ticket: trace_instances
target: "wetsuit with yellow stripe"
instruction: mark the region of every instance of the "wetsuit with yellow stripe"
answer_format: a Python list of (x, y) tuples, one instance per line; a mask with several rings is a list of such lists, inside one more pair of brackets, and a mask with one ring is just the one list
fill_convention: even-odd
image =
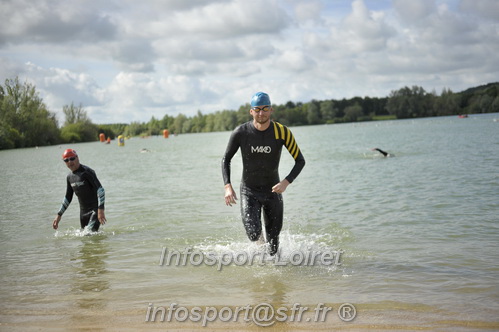
[(282, 194), (272, 193), (272, 187), (281, 181), (278, 172), (282, 148), (284, 145), (295, 161), (294, 167), (286, 177), (290, 184), (298, 176), (305, 164), (305, 160), (290, 130), (285, 126), (277, 122), (271, 121), (269, 128), (263, 131), (256, 130), (252, 120), (236, 128), (231, 135), (222, 163), (222, 169), (224, 184), (231, 184), (230, 169), (231, 160), (237, 151), (241, 149), (243, 164), (243, 170), (241, 188), (241, 213), (246, 232), (250, 240), (255, 241), (259, 239), (262, 233), (261, 218), (262, 207), (267, 236), (267, 240), (270, 244), (272, 253), (277, 252), (279, 234), (282, 228), (283, 214), (283, 207)]

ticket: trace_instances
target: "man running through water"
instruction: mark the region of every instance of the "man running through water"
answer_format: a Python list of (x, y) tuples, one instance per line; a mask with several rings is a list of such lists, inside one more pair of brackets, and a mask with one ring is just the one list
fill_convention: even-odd
[(62, 158), (66, 165), (71, 171), (67, 177), (67, 188), (65, 197), (57, 215), (53, 222), (53, 228), (57, 229), (62, 216), (70, 204), (75, 193), (78, 198), (80, 206), (80, 224), (82, 229), (85, 227), (93, 232), (97, 232), (101, 224), (105, 224), (106, 220), (104, 210), (105, 192), (97, 177), (95, 171), (84, 165), (80, 164), (78, 156), (75, 150), (68, 149), (63, 152)]
[[(232, 133), (224, 156), (222, 160), (222, 173), (225, 186), (225, 202), (229, 207), (236, 203), (237, 197), (231, 183), (230, 170), (231, 160), (239, 148), (241, 149), (243, 168), (242, 180), (240, 189), (241, 199), (241, 215), (248, 238), (252, 241), (258, 241), (262, 235), (261, 213), (263, 208), (264, 223), (271, 256), (275, 255), (279, 247), (279, 235), (282, 228), (283, 218), (283, 203), (282, 194), (290, 183), (298, 176), (305, 164), (305, 160), (290, 130), (285, 126), (269, 119), (273, 111), (268, 93), (258, 92), (252, 97), (250, 113), (254, 119), (237, 127)], [(295, 161), (294, 167), (286, 178), (281, 181), (278, 172), (282, 146), (285, 146)]]

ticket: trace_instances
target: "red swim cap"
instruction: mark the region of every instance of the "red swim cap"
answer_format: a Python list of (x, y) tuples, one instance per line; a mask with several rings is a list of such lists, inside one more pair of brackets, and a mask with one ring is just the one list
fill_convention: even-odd
[(75, 150), (71, 149), (66, 149), (62, 155), (62, 159), (64, 159), (72, 157), (77, 157), (77, 154)]

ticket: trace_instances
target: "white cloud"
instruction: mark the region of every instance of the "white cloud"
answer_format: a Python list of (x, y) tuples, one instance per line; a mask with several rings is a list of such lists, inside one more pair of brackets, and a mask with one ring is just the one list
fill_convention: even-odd
[[(78, 100), (88, 105), (94, 105), (99, 103), (99, 102), (95, 95), (100, 91), (95, 81), (87, 74), (72, 72), (66, 69), (54, 68), (45, 69), (32, 63), (26, 63), (26, 75), (36, 83), (37, 90), (42, 90), (45, 94), (52, 95), (57, 100), (61, 102), (66, 101), (70, 101), (65, 104), (69, 104), (73, 101)], [(59, 99), (58, 96), (64, 96), (64, 99)]]
[(113, 59), (119, 63), (125, 70), (141, 72), (150, 72), (154, 71), (154, 63), (155, 53), (151, 45), (147, 40), (139, 39), (135, 39), (122, 42), (116, 45), (112, 51)]
[(463, 12), (476, 15), (480, 18), (484, 18), (494, 20), (496, 21), (499, 20), (499, 1), (495, 0), (482, 0), (478, 1), (474, 0), (460, 0), (460, 8)]
[[(0, 78), (7, 79), (13, 79), (17, 76), (22, 75), (25, 71), (25, 66), (21, 63), (18, 62), (13, 59), (12, 59), (5, 57), (0, 57)], [(3, 79), (0, 83), (1, 84), (3, 85)]]
[(312, 68), (315, 64), (314, 60), (309, 56), (301, 50), (297, 49), (292, 50), (284, 51), (279, 57), (277, 61), (277, 65), (281, 68), (286, 71), (295, 72), (301, 72)]
[(174, 16), (170, 28), (174, 28), (175, 32), (197, 33), (206, 38), (224, 38), (257, 33), (277, 33), (288, 25), (288, 18), (286, 12), (279, 6), (277, 1), (273, 0), (255, 0), (251, 1), (241, 0), (235, 0), (229, 3), (215, 3), (196, 8), (188, 12), (177, 12)]
[(319, 52), (326, 52), (325, 56), (332, 56), (335, 58), (354, 57), (363, 52), (374, 52), (384, 50), (389, 39), (395, 34), (395, 30), (385, 22), (384, 14), (371, 11), (367, 8), (362, 0), (355, 0), (352, 4), (352, 12), (345, 17), (341, 22), (330, 27), (330, 31), (328, 35), (317, 34), (312, 32), (306, 36), (306, 46), (318, 51)]
[(324, 6), (322, 2), (314, 0), (312, 0), (305, 2), (297, 2), (294, 9), (294, 14), (296, 18), (299, 23), (307, 23), (307, 21), (322, 21), (321, 13), (324, 8)]
[(426, 18), (436, 11), (436, 5), (434, 0), (413, 0), (409, 1), (405, 0), (394, 0), (393, 3), (394, 8), (397, 13), (402, 21), (412, 24), (417, 24), (424, 21)]
[(339, 42), (343, 41), (343, 45), (347, 47), (352, 51), (356, 52), (375, 51), (384, 49), (389, 38), (394, 35), (395, 30), (386, 23), (385, 23), (383, 14), (369, 11), (362, 0), (355, 0), (352, 4), (352, 13), (346, 17), (343, 25), (338, 34), (339, 38), (337, 41)]
[(98, 40), (109, 40), (116, 36), (116, 27), (108, 15), (101, 12), (100, 2), (87, 1), (83, 2), (49, 1), (38, 1), (34, 2), (25, 0), (8, 0), (0, 2), (0, 45), (5, 42), (16, 44), (28, 42), (43, 43), (57, 43), (77, 41), (94, 42)]
[(206, 113), (224, 109), (236, 109), (247, 102), (255, 91), (261, 90), (269, 92), (274, 103), (284, 103), (290, 100), (306, 102), (312, 99), (338, 99), (356, 96), (387, 96), (391, 90), (407, 85), (421, 85), (427, 90), (449, 88), (456, 91), (475, 85), (496, 81), (499, 73), (498, 38), (497, 1), (439, 0), (392, 1), (356, 0), (351, 2), (311, 0), (197, 0), (193, 1), (167, 0), (103, 2), (95, 0), (42, 0), (32, 3), (25, 0), (5, 0), (0, 2), (0, 77), (27, 79), (35, 85), (51, 110), (61, 112), (63, 104), (82, 103), (95, 123), (147, 121), (153, 116), (160, 118), (165, 115)]

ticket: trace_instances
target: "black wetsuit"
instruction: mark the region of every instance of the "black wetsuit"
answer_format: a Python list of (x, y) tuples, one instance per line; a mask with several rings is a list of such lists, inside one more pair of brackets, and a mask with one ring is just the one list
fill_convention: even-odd
[(389, 154), (386, 152), (378, 148), (373, 149), (379, 152), (385, 157), (387, 157)]
[(225, 185), (231, 183), (230, 174), (230, 166), (231, 160), (240, 147), (243, 163), (243, 170), (241, 188), (241, 213), (246, 232), (251, 241), (257, 241), (262, 234), (261, 219), (261, 212), (263, 207), (265, 227), (271, 254), (277, 252), (279, 241), (279, 234), (282, 228), (283, 216), (283, 207), (282, 194), (272, 193), (272, 187), (281, 181), (278, 172), (282, 147), (285, 146), (296, 162), (286, 179), (291, 183), (298, 176), (305, 164), (305, 160), (290, 130), (279, 123), (272, 121), (268, 129), (260, 131), (255, 128), (252, 120), (241, 125), (234, 130), (231, 136), (224, 156), (222, 160), (222, 172)]
[(90, 168), (84, 165), (80, 164), (80, 167), (75, 171), (68, 174), (67, 179), (67, 187), (66, 194), (58, 214), (62, 216), (71, 202), (73, 197), (74, 192), (78, 198), (80, 206), (80, 220), (81, 228), (88, 226), (95, 232), (99, 229), (100, 225), (97, 216), (97, 209), (104, 209), (105, 196), (105, 192), (97, 177), (95, 172)]

